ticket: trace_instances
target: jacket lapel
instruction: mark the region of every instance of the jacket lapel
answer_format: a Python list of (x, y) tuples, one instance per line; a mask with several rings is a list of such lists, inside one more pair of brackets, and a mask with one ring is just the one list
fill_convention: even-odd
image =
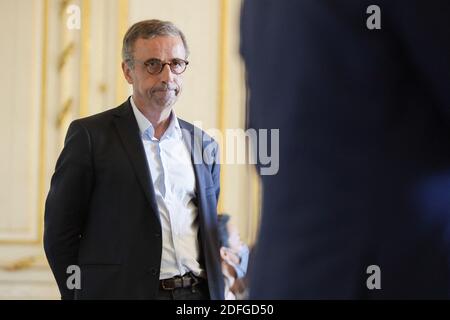
[(202, 190), (205, 188), (205, 183), (204, 179), (205, 175), (205, 168), (202, 156), (203, 156), (202, 137), (200, 129), (196, 136), (193, 126), (180, 119), (178, 119), (182, 130), (183, 140), (187, 147), (190, 153), (196, 179), (197, 190), (197, 194), (200, 195)]
[(149, 170), (143, 145), (141, 139), (138, 126), (132, 110), (131, 104), (128, 99), (117, 111), (115, 115), (114, 122), (124, 148), (128, 156), (136, 174), (137, 180), (139, 181), (147, 199), (151, 207), (159, 219), (158, 209), (155, 198), (155, 194), (152, 182), (150, 170)]

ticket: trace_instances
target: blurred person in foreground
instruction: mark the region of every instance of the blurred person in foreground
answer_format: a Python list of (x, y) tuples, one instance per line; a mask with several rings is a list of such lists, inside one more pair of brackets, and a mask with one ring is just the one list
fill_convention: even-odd
[(250, 299), (415, 299), (450, 298), (450, 69), (450, 2), (446, 0), (378, 0), (380, 28), (373, 28), (373, 1), (293, 0), (245, 0), (241, 20), (241, 51), (246, 64), (250, 96), (248, 126), (257, 129), (280, 128), (279, 173), (272, 176), (262, 176), (264, 200), (261, 226), (251, 284)]

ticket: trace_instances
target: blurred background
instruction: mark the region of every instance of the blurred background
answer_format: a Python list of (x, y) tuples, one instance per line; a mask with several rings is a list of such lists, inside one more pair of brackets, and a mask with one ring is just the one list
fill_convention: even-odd
[[(46, 261), (42, 247), (42, 240), (44, 205), (55, 163), (62, 148), (67, 128), (72, 120), (100, 112), (121, 104), (132, 92), (124, 79), (120, 68), (122, 39), (128, 27), (136, 21), (153, 18), (172, 21), (185, 33), (190, 49), (189, 66), (185, 76), (183, 92), (175, 107), (178, 116), (190, 122), (201, 123), (203, 130), (217, 129), (224, 134), (226, 129), (244, 129), (246, 95), (244, 69), (239, 53), (239, 20), (241, 0), (7, 0), (0, 0), (0, 34), (2, 46), (0, 64), (0, 93), (2, 97), (0, 124), (1, 155), (0, 160), (0, 299), (59, 299), (57, 287)], [(258, 226), (260, 203), (260, 186), (254, 167), (248, 164), (222, 164), (219, 212), (229, 213), (238, 227), (243, 240), (251, 246), (254, 242)], [(226, 149), (224, 140), (220, 149)]]

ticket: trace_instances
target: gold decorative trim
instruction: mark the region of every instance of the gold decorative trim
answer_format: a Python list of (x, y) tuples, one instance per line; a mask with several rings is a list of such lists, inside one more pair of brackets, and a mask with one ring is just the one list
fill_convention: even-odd
[(80, 117), (84, 117), (88, 115), (89, 88), (90, 54), (90, 7), (91, 3), (90, 0), (82, 0), (81, 5), (81, 49), (80, 78), (80, 102), (79, 113)]
[[(228, 71), (229, 66), (228, 55), (229, 50), (228, 46), (229, 20), (229, 4), (228, 0), (220, 0), (220, 19), (219, 54), (219, 93), (218, 118), (219, 130), (224, 135), (227, 121), (226, 116), (228, 89), (229, 76)], [(219, 198), (218, 208), (218, 212), (224, 212), (223, 196)], [(222, 162), (220, 177), (220, 181), (222, 181), (222, 187), (223, 183), (225, 175), (225, 167)], [(224, 150), (222, 150), (221, 160), (224, 159)], [(226, 188), (220, 188), (223, 190)]]
[(0, 269), (9, 272), (14, 272), (32, 268), (35, 270), (40, 269), (48, 270), (49, 266), (47, 260), (45, 256), (40, 254), (41, 255), (29, 255), (19, 258), (12, 260), (0, 260)]
[(56, 127), (59, 128), (61, 128), (64, 121), (72, 108), (73, 102), (73, 101), (72, 97), (71, 97), (67, 99), (58, 115), (56, 123)]
[(128, 28), (128, 16), (129, 14), (128, 9), (129, 5), (128, 0), (117, 0), (118, 8), (118, 22), (117, 51), (116, 49), (117, 57), (117, 65), (116, 88), (116, 104), (122, 103), (125, 98), (127, 97), (127, 93), (124, 84), (124, 79), (122, 76), (122, 71), (121, 67), (122, 59), (121, 53), (122, 47), (122, 40)]
[(99, 83), (98, 87), (98, 91), (100, 94), (104, 94), (107, 93), (108, 89), (108, 85), (104, 82), (100, 82), (102, 83)]
[(70, 3), (70, 0), (62, 0), (60, 4), (60, 7), (59, 16), (62, 17), (64, 16), (66, 9)]
[(256, 242), (258, 234), (261, 217), (261, 210), (262, 194), (261, 181), (256, 168), (253, 164), (250, 174), (251, 175), (250, 180), (250, 186), (252, 191), (252, 206), (250, 222), (251, 221), (249, 236), (248, 239), (249, 244), (253, 244)]
[(41, 256), (31, 256), (27, 257), (16, 260), (6, 263), (4, 263), (0, 264), (0, 270), (4, 270), (6, 271), (13, 272), (26, 269), (31, 268), (40, 257)]
[(61, 54), (59, 58), (58, 67), (58, 72), (60, 73), (66, 64), (69, 57), (73, 54), (75, 49), (75, 45), (73, 41), (72, 41), (65, 47)]
[(48, 33), (49, 27), (48, 23), (49, 19), (49, 0), (44, 0), (43, 17), (43, 43), (42, 48), (41, 81), (41, 108), (40, 127), (39, 170), (39, 187), (38, 200), (39, 220), (38, 237), (37, 242), (42, 242), (42, 236), (44, 229), (44, 216), (46, 192), (46, 159), (47, 137), (47, 83), (48, 47)]

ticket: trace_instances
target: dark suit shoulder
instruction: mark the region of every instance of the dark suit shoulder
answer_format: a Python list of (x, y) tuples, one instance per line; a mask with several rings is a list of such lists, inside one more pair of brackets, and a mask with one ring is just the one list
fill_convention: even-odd
[(77, 122), (83, 125), (91, 125), (110, 120), (114, 115), (119, 114), (126, 112), (127, 107), (128, 105), (128, 101), (119, 106), (93, 115), (75, 120)]
[(86, 117), (75, 120), (71, 124), (80, 126), (84, 128), (90, 132), (95, 132), (102, 131), (108, 127), (109, 127), (111, 123), (115, 116), (119, 116), (126, 113), (131, 111), (131, 106), (128, 101), (128, 100), (119, 106), (96, 114)]

